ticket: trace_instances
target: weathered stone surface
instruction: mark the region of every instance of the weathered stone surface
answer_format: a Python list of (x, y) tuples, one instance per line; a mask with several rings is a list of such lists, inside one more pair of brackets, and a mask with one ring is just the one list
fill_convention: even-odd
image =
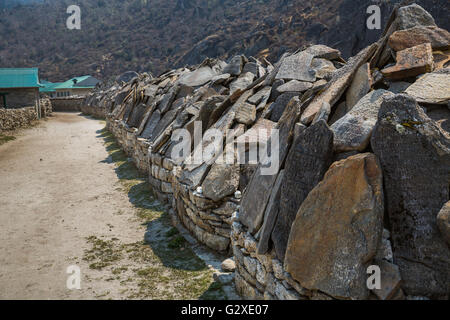
[(349, 110), (358, 103), (360, 99), (366, 95), (370, 90), (372, 85), (372, 81), (370, 67), (370, 63), (364, 64), (358, 69), (346, 94), (346, 105)]
[(435, 72), (424, 75), (413, 84), (406, 89), (405, 92), (416, 99), (419, 103), (440, 104), (447, 104), (450, 100), (450, 68), (446, 68)]
[(250, 299), (251, 300), (256, 299), (257, 295), (256, 289), (253, 287), (247, 282), (237, 273), (236, 273), (235, 277), (235, 281), (236, 289), (239, 294), (246, 299)]
[(238, 78), (230, 84), (230, 93), (232, 94), (239, 90), (244, 90), (252, 84), (255, 77), (254, 73), (249, 72), (245, 73), (244, 73)]
[(311, 64), (314, 56), (306, 52), (299, 52), (299, 53), (286, 57), (282, 61), (280, 68), (275, 78), (276, 79), (296, 80), (310, 82), (314, 82), (316, 79), (315, 71), (311, 68)]
[(272, 238), (277, 256), (279, 260), (283, 261), (292, 225), (294, 221), (300, 206), (313, 188), (321, 181), (333, 158), (333, 133), (328, 126), (325, 121), (320, 121), (310, 127), (305, 129), (298, 133), (294, 140), (286, 160), (284, 177), (281, 188), (280, 207), (276, 222), (272, 234)]
[[(248, 227), (250, 233), (254, 234), (259, 230), (262, 225), (264, 216), (265, 208), (271, 194), (273, 185), (276, 181), (278, 170), (272, 175), (264, 174), (264, 170), (267, 166), (260, 164), (257, 170), (251, 179), (241, 201), (241, 206), (239, 218), (240, 222)], [(301, 111), (301, 105), (298, 98), (294, 98), (287, 107), (279, 123), (279, 163), (283, 162), (288, 150), (289, 139), (297, 119)]]
[(448, 50), (443, 52), (441, 51), (434, 51), (433, 54), (435, 68), (434, 69), (435, 71), (446, 68), (450, 67), (450, 50)]
[(332, 78), (326, 88), (321, 93), (316, 96), (303, 113), (301, 117), (301, 122), (306, 125), (312, 122), (316, 114), (322, 106), (323, 101), (329, 103), (332, 108), (335, 105), (350, 84), (356, 71), (365, 63), (366, 63), (376, 50), (378, 46), (377, 44), (373, 44), (360, 52), (357, 56), (351, 58), (345, 66), (339, 69), (334, 73)]
[(434, 64), (433, 59), (432, 49), (430, 43), (420, 45), (397, 52), (397, 57), (396, 59), (397, 63), (395, 66), (384, 68), (386, 69), (381, 70), (382, 73), (386, 78), (394, 80), (399, 80), (416, 76), (424, 73), (431, 72)]
[(235, 165), (221, 164), (216, 163), (212, 166), (210, 171), (204, 180), (202, 185), (203, 191), (204, 196), (215, 201), (222, 199), (227, 196), (234, 194), (237, 189), (239, 185), (239, 165)]
[(374, 128), (378, 118), (378, 112), (384, 99), (395, 95), (390, 92), (382, 89), (373, 91), (364, 96), (346, 115), (334, 123), (331, 128), (334, 133), (334, 148), (336, 152), (359, 151), (361, 152), (365, 150), (369, 144), (373, 129)]
[(450, 246), (450, 201), (443, 206), (437, 217), (437, 223), (440, 231), (443, 237), (446, 241), (449, 246)]
[(399, 81), (400, 82), (392, 82), (389, 86), (389, 91), (396, 94), (403, 93), (411, 84), (412, 83)]
[(255, 77), (258, 77), (259, 73), (259, 65), (257, 63), (253, 62), (250, 62), (246, 63), (242, 71), (242, 73), (246, 73), (249, 72), (253, 74), (254, 74)]
[(228, 73), (235, 76), (239, 76), (241, 74), (244, 64), (244, 57), (242, 56), (237, 56), (233, 57), (229, 64), (223, 69), (223, 73)]
[(336, 69), (336, 68), (332, 62), (326, 59), (318, 58), (314, 58), (311, 63), (311, 67), (316, 73), (316, 77), (319, 79), (327, 78), (327, 79), (331, 77), (334, 71), (335, 73)]
[(401, 278), (400, 272), (398, 266), (392, 263), (382, 260), (377, 260), (373, 262), (373, 265), (376, 265), (380, 267), (381, 275), (381, 289), (375, 289), (371, 291), (381, 300), (391, 300), (400, 288)]
[(300, 81), (296, 80), (292, 80), (280, 86), (276, 89), (280, 94), (288, 92), (303, 92), (313, 87), (313, 84), (310, 82)]
[(427, 43), (431, 43), (432, 49), (446, 49), (450, 47), (450, 33), (446, 30), (436, 27), (433, 26), (429, 27), (417, 27), (405, 30), (395, 31), (390, 37), (388, 43), (391, 48), (396, 51), (400, 51), (419, 45)]
[(375, 259), (380, 260), (385, 260), (389, 262), (393, 262), (393, 255), (392, 246), (390, 240), (390, 233), (387, 229), (383, 229), (382, 239), (377, 251)]
[(369, 293), (366, 284), (367, 275), (366, 273), (367, 265), (374, 256), (381, 237), (384, 207), (383, 202), (382, 175), (377, 159), (373, 154), (360, 154), (333, 164), (326, 174), (323, 180), (310, 193), (299, 209), (291, 231), (284, 265), (287, 272), (305, 288), (313, 290), (318, 290), (337, 298), (366, 299)]
[(289, 93), (284, 93), (280, 95), (272, 105), (270, 108), (271, 109), (271, 113), (270, 120), (275, 122), (279, 121), (289, 102), (290, 102), (292, 98), (298, 96), (298, 93), (292, 92), (287, 92)]
[(173, 87), (172, 87), (166, 95), (165, 94), (161, 102), (159, 103), (158, 108), (160, 110), (161, 114), (163, 114), (170, 109), (177, 95), (179, 87), (177, 86)]
[(415, 3), (407, 6), (400, 7), (397, 12), (396, 23), (398, 30), (402, 30), (412, 28), (418, 26), (436, 26), (434, 19), (427, 11), (420, 6)]
[(373, 133), (371, 144), (383, 167), (386, 197), (386, 206), (390, 224), (393, 243), (394, 261), (400, 268), (403, 281), (403, 289), (407, 295), (419, 295), (431, 297), (445, 297), (450, 291), (449, 285), (450, 251), (438, 229), (436, 222), (436, 217), (444, 204), (449, 200), (450, 158), (450, 139), (446, 138), (436, 125), (417, 104), (415, 100), (408, 95), (400, 94), (388, 99), (382, 104), (379, 114), (379, 119)]
[(325, 45), (315, 45), (308, 47), (305, 51), (305, 52), (310, 54), (315, 58), (321, 58), (329, 60), (340, 60), (342, 59), (339, 50), (331, 48)]
[(254, 105), (247, 103), (243, 103), (238, 106), (236, 110), (236, 114), (235, 117), (237, 122), (248, 125), (252, 124), (256, 119), (256, 108)]
[(270, 96), (272, 88), (268, 86), (266, 86), (248, 99), (248, 102), (252, 104), (257, 105), (261, 103), (264, 99), (268, 99)]
[(224, 272), (234, 272), (234, 271), (236, 268), (236, 264), (234, 260), (232, 259), (227, 259), (222, 262), (221, 267)]
[(152, 138), (153, 134), (153, 133), (161, 118), (161, 114), (160, 110), (155, 110), (150, 117), (148, 121), (142, 134), (142, 137), (149, 139)]
[(178, 80), (180, 84), (192, 87), (200, 86), (210, 81), (216, 76), (217, 76), (217, 73), (209, 67), (205, 66), (190, 72), (183, 74)]
[(269, 249), (269, 243), (274, 226), (278, 216), (281, 192), (281, 184), (284, 179), (284, 170), (279, 172), (278, 176), (274, 185), (265, 211), (264, 218), (264, 222), (261, 231), (257, 249), (257, 253), (261, 255), (266, 254)]
[(326, 122), (328, 122), (329, 117), (331, 113), (331, 106), (327, 103), (325, 102), (323, 103), (321, 108), (314, 118), (314, 119), (312, 122), (312, 124), (314, 124), (322, 120)]

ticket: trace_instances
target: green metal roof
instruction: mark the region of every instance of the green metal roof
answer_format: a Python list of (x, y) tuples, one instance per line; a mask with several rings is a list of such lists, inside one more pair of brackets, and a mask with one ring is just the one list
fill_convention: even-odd
[(88, 75), (89, 76), (82, 76), (73, 78), (62, 83), (55, 87), (54, 89), (64, 89), (83, 88), (93, 88), (96, 86), (94, 85), (83, 85), (82, 82), (92, 77)]
[(40, 87), (38, 76), (38, 68), (0, 68), (0, 88), (21, 88)]
[(53, 83), (43, 80), (41, 82), (43, 86), (38, 90), (41, 92), (56, 92), (55, 88), (63, 83), (61, 82)]

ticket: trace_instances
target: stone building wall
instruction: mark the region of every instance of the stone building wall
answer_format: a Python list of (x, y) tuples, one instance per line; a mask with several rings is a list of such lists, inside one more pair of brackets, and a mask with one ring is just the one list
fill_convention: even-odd
[[(33, 88), (1, 89), (0, 87), (0, 92), (4, 93), (8, 93), (6, 97), (7, 108), (15, 108), (34, 107), (37, 103), (39, 96), (39, 88)], [(0, 108), (4, 108), (3, 102), (3, 98), (0, 98)]]

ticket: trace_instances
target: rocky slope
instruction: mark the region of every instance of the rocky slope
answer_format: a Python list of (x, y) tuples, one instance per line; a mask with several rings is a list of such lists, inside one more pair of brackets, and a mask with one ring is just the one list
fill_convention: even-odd
[[(86, 100), (85, 112), (103, 112), (107, 117), (108, 127), (140, 169), (148, 173), (153, 192), (163, 201), (170, 204), (174, 223), (185, 227), (201, 242), (215, 250), (231, 252), (233, 261), (226, 261), (223, 274), (217, 275), (217, 281), (229, 282), (234, 279), (238, 292), (248, 299), (448, 299), (450, 294), (449, 191), (450, 170), (450, 32), (437, 26), (434, 18), (420, 6), (413, 4), (408, 6), (395, 7), (381, 38), (344, 62), (339, 51), (324, 45), (309, 46), (284, 56), (275, 64), (239, 55), (227, 62), (209, 58), (196, 67), (175, 69), (155, 78), (147, 74), (136, 75), (130, 82), (117, 81), (112, 87), (103, 87)], [(232, 163), (202, 160), (199, 164), (191, 162), (199, 148), (208, 149), (213, 145), (207, 129), (223, 132), (234, 131), (236, 140), (221, 141), (220, 148), (253, 139), (265, 131), (257, 142), (266, 146), (279, 141), (278, 156), (267, 163), (236, 162), (243, 154), (248, 158), (252, 149), (247, 145), (241, 154), (225, 149), (225, 153), (213, 152), (215, 160), (224, 155), (231, 157)], [(185, 129), (193, 135), (199, 122), (204, 135), (187, 154), (175, 160), (172, 151), (180, 143), (177, 129)], [(381, 286), (367, 287), (368, 272), (381, 271)], [(267, 172), (268, 165), (276, 163), (274, 171)]]
[[(311, 43), (322, 43), (340, 49), (345, 58), (355, 55), (361, 49), (379, 38), (381, 30), (368, 30), (365, 23), (367, 18), (366, 9), (370, 4), (379, 4), (382, 10), (382, 18), (385, 23), (394, 4), (399, 1), (369, 0), (226, 0), (155, 0), (151, 1), (133, 0), (96, 1), (86, 0), (77, 1), (82, 11), (82, 30), (68, 30), (65, 25), (67, 17), (66, 8), (73, 3), (68, 0), (48, 0), (41, 4), (17, 7), (9, 10), (0, 10), (0, 66), (5, 67), (40, 67), (41, 77), (56, 82), (81, 74), (90, 74), (104, 79), (128, 70), (145, 71), (157, 75), (170, 68), (201, 63), (207, 57), (219, 58), (226, 60), (240, 53), (258, 58), (265, 57), (272, 62), (278, 61), (283, 53)], [(418, 3), (431, 12), (440, 26), (448, 29), (449, 2), (445, 0), (419, 0)]]

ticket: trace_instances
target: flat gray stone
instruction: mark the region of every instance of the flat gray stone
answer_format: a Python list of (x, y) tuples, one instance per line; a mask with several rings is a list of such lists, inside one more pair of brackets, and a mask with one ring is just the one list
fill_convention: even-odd
[(350, 109), (357, 104), (359, 100), (363, 97), (370, 91), (372, 84), (370, 69), (370, 63), (364, 64), (358, 69), (346, 94), (346, 104), (349, 110)]
[[(241, 202), (241, 207), (239, 217), (240, 222), (246, 226), (250, 233), (254, 234), (262, 227), (265, 210), (271, 194), (273, 186), (278, 175), (278, 169), (273, 175), (263, 174), (264, 165), (260, 164), (257, 170), (251, 179), (243, 195)], [(293, 131), (295, 123), (301, 111), (301, 105), (297, 97), (291, 101), (285, 112), (279, 122), (279, 163), (282, 163), (287, 154), (289, 146), (289, 138)]]
[(272, 234), (272, 238), (277, 256), (279, 260), (284, 261), (285, 253), (292, 225), (294, 221), (300, 206), (313, 188), (322, 180), (323, 176), (328, 169), (333, 159), (333, 133), (328, 126), (325, 121), (320, 121), (310, 127), (300, 131), (294, 140), (285, 162), (285, 168), (284, 179), (282, 183), (281, 190), (280, 207), (277, 219)]
[(381, 89), (373, 91), (364, 96), (346, 115), (335, 122), (331, 127), (331, 128), (334, 133), (334, 147), (336, 152), (341, 153), (339, 152), (357, 151), (362, 152), (368, 147), (372, 133), (378, 119), (378, 113), (382, 103), (386, 98), (394, 96), (391, 92)]
[(308, 47), (305, 51), (305, 52), (310, 54), (315, 58), (320, 58), (330, 60), (342, 60), (341, 55), (339, 50), (331, 48), (325, 45), (315, 45)]
[(313, 85), (311, 82), (307, 82), (295, 80), (292, 80), (276, 88), (277, 91), (281, 94), (288, 92), (297, 92), (301, 93), (304, 92), (313, 87)]
[(400, 30), (409, 29), (418, 26), (436, 26), (434, 18), (424, 9), (420, 6), (414, 3), (410, 5), (399, 8), (397, 12), (396, 24), (399, 31)]
[(252, 84), (254, 80), (255, 76), (253, 73), (249, 72), (245, 73), (242, 73), (240, 77), (233, 81), (230, 85), (230, 94), (232, 94), (238, 90), (244, 90)]
[(264, 222), (261, 231), (257, 249), (257, 253), (261, 255), (266, 254), (269, 250), (269, 244), (274, 226), (278, 216), (281, 192), (281, 185), (284, 179), (284, 170), (279, 172), (279, 173), (271, 193), (268, 204), (265, 211), (264, 218)]
[(239, 184), (239, 177), (240, 169), (239, 165), (235, 165), (221, 164), (216, 163), (212, 165), (212, 166), (208, 174), (204, 180), (202, 186), (204, 196), (214, 201), (218, 201), (226, 197), (234, 194), (238, 188)]
[(223, 73), (228, 73), (234, 76), (238, 76), (241, 74), (244, 64), (244, 57), (242, 56), (234, 56), (228, 65), (223, 69)]
[(302, 52), (289, 56), (283, 59), (279, 70), (275, 78), (276, 79), (296, 80), (310, 82), (314, 82), (316, 79), (315, 71), (311, 67), (313, 55), (305, 52)]
[(419, 103), (436, 104), (448, 104), (450, 100), (450, 68), (446, 68), (435, 72), (426, 74), (424, 75), (406, 89), (405, 92), (416, 99)]
[(210, 81), (216, 76), (217, 76), (217, 73), (207, 66), (203, 66), (205, 67), (200, 67), (200, 68), (190, 72), (183, 74), (178, 80), (180, 84), (185, 85), (192, 87), (200, 86), (205, 84)]

